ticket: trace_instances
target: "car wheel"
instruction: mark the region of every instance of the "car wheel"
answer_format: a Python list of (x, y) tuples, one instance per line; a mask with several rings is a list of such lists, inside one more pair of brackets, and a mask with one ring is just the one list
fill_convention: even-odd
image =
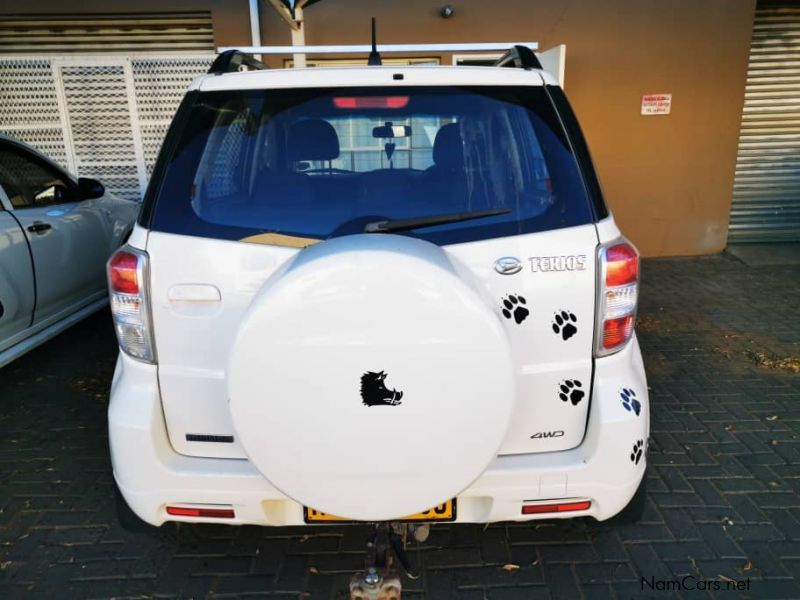
[(614, 517), (614, 522), (622, 524), (631, 524), (636, 523), (642, 518), (645, 508), (647, 497), (647, 474), (645, 473), (636, 492), (624, 509)]

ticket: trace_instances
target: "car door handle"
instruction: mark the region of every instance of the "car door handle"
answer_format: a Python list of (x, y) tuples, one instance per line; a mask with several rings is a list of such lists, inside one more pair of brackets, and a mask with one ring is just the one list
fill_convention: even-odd
[(27, 228), (29, 232), (36, 233), (42, 233), (48, 230), (52, 229), (52, 225), (48, 223), (40, 222), (35, 222)]

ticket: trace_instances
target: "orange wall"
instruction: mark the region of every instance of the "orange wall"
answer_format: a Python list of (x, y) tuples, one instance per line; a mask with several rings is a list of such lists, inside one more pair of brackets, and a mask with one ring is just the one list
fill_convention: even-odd
[[(370, 15), (377, 17), (381, 43), (421, 42), (538, 41), (543, 49), (562, 43), (567, 44), (566, 89), (587, 136), (607, 200), (622, 230), (647, 256), (715, 253), (725, 247), (755, 0), (509, 0), (490, 2), (483, 0), (451, 0), (455, 15), (443, 20), (438, 13), (447, 0), (323, 0), (305, 10), (306, 40), (309, 44), (368, 43)], [(69, 10), (89, 13), (212, 10), (216, 45), (246, 45), (251, 43), (247, 0), (142, 0), (136, 1), (81, 0)], [(263, 44), (290, 44), (289, 29), (265, 0), (260, 2)], [(34, 4), (0, 0), (0, 13), (65, 13), (64, 0), (40, 0)], [(640, 117), (641, 95), (649, 93), (672, 93), (672, 115)]]
[[(560, 0), (452, 1), (456, 14), (443, 20), (438, 11), (447, 2), (411, 1), (323, 0), (305, 10), (306, 42), (310, 44), (361, 43), (369, 42), (369, 16), (377, 16), (379, 40), (385, 43), (469, 41), (538, 41), (543, 49), (563, 43), (567, 46), (565, 88), (585, 131), (607, 200), (621, 228), (647, 256), (715, 253), (725, 247), (755, 0)], [(290, 44), (289, 29), (267, 4), (262, 3), (262, 40), (264, 44)], [(673, 93), (670, 116), (640, 116), (641, 95), (649, 93)]]

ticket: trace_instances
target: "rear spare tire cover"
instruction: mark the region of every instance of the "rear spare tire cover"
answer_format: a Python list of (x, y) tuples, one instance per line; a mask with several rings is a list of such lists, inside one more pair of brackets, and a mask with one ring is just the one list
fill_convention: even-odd
[(512, 412), (514, 378), (510, 345), (496, 312), (465, 279), (443, 251), (431, 243), (400, 236), (376, 234), (348, 236), (318, 244), (301, 251), (287, 268), (269, 279), (256, 296), (239, 329), (228, 367), (228, 390), (235, 431), (252, 462), (273, 485), (295, 501), (329, 514), (355, 520), (392, 520), (426, 510), (455, 496), (475, 480), (496, 456)]

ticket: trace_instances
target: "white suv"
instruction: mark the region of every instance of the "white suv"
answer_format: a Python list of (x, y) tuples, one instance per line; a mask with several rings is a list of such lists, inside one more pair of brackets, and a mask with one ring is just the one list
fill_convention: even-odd
[(209, 74), (193, 82), (167, 135), (130, 243), (108, 261), (112, 311), (120, 346), (109, 410), (110, 442), (115, 479), (131, 510), (150, 525), (179, 521), (280, 526), (336, 521), (452, 521), (469, 523), (592, 516), (600, 521), (641, 506), (650, 415), (646, 380), (634, 327), (639, 277), (638, 252), (623, 238), (604, 203), (582, 133), (560, 86), (519, 47), (503, 67), (388, 66), (240, 71), (237, 53), (222, 55)]

